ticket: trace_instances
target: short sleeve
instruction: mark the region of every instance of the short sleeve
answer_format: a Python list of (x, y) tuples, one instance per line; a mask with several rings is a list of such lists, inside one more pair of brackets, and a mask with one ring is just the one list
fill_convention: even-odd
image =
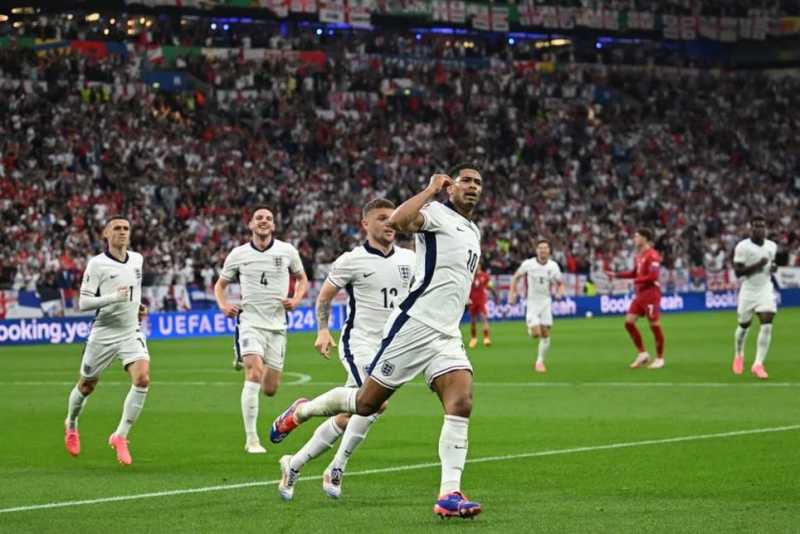
[(422, 214), (424, 219), (421, 230), (428, 232), (436, 232), (441, 230), (445, 225), (443, 213), (444, 207), (441, 203), (435, 201), (427, 204), (420, 210), (420, 214)]
[(220, 273), (220, 277), (228, 282), (232, 282), (236, 280), (238, 276), (239, 270), (238, 262), (237, 262), (235, 250), (227, 255)]
[(738, 263), (745, 264), (747, 259), (746, 250), (744, 246), (744, 242), (741, 242), (735, 247), (733, 263)]
[(329, 273), (327, 280), (336, 287), (341, 289), (351, 282), (353, 277), (354, 271), (352, 263), (350, 260), (350, 253), (345, 253), (340, 256), (333, 264)]
[(304, 273), (304, 269), (298, 250), (292, 246), (290, 253), (290, 263), (289, 268), (291, 273), (297, 275)]

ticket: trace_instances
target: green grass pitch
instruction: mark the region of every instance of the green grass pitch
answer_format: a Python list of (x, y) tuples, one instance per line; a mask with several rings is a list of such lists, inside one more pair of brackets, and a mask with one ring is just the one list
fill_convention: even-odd
[[(0, 359), (0, 532), (187, 532), (455, 532), (703, 532), (798, 532), (800, 528), (800, 327), (800, 309), (784, 310), (777, 315), (768, 362), (769, 382), (730, 374), (735, 317), (733, 313), (667, 315), (663, 319), (667, 340), (667, 367), (659, 371), (627, 369), (634, 354), (620, 317), (556, 321), (546, 376), (531, 371), (535, 346), (520, 323), (493, 324), (493, 347), (468, 351), (477, 372), (469, 454), (463, 480), (465, 493), (484, 504), (484, 513), (473, 521), (441, 520), (431, 512), (439, 481), (437, 446), (442, 416), (437, 398), (418, 381), (401, 389), (350, 463), (341, 499), (333, 502), (322, 493), (319, 478), (332, 452), (307, 465), (291, 503), (281, 502), (276, 489), (279, 456), (297, 450), (321, 420), (304, 425), (278, 446), (269, 444), (267, 429), (273, 418), (297, 397), (316, 395), (343, 381), (345, 372), (337, 360), (325, 361), (313, 352), (313, 334), (290, 335), (285, 382), (275, 398), (261, 400), (259, 427), (268, 455), (246, 456), (239, 403), (242, 375), (231, 368), (231, 339), (213, 338), (150, 343), (153, 382), (146, 406), (130, 437), (134, 465), (119, 467), (105, 441), (118, 422), (129, 380), (117, 363), (104, 376), (81, 417), (82, 455), (72, 459), (63, 448), (63, 422), (67, 396), (77, 375), (80, 345), (3, 348)], [(755, 324), (748, 339), (747, 364), (752, 363), (758, 329)], [(8, 511), (51, 503), (71, 503), (65, 506)], [(649, 347), (653, 339), (645, 323), (639, 322)]]

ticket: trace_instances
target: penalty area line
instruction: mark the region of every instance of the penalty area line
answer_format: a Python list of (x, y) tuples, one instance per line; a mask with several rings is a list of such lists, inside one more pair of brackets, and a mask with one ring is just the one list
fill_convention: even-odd
[[(468, 459), (467, 464), (509, 461), (513, 460), (609, 450), (715, 439), (722, 439), (743, 436), (800, 430), (800, 424), (786, 426), (762, 428), (715, 433), (683, 436), (627, 442), (549, 450), (507, 455), (502, 455)], [(82, 506), (163, 497), (167, 497), (277, 485), (280, 479), (265, 481), (259, 481), (173, 490), (80, 500), (56, 502), (0, 509), (0, 514)], [(439, 462), (431, 462), (357, 471), (347, 473), (348, 478), (356, 476), (364, 476), (439, 467)], [(300, 477), (299, 481), (319, 480), (321, 476)]]

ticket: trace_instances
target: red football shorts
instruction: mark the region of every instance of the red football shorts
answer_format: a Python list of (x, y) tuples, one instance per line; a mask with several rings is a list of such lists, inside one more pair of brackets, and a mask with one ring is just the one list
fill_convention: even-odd
[(658, 320), (660, 316), (660, 306), (661, 296), (660, 291), (649, 291), (638, 295), (636, 297), (629, 307), (628, 313), (646, 317), (652, 321)]
[(483, 298), (479, 299), (472, 299), (469, 308), (469, 313), (471, 317), (477, 317), (480, 313), (488, 318), (487, 305), (487, 299)]

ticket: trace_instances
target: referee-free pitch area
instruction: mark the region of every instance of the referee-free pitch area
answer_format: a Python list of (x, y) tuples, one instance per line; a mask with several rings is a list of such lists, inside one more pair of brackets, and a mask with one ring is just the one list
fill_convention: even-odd
[[(153, 381), (146, 405), (130, 436), (133, 466), (120, 467), (106, 441), (118, 422), (129, 379), (117, 364), (103, 375), (80, 420), (82, 456), (72, 459), (63, 448), (63, 426), (67, 397), (77, 375), (81, 345), (2, 348), (0, 360), (0, 532), (440, 532), (460, 530), (479, 532), (797, 532), (800, 498), (800, 310), (780, 310), (766, 366), (771, 376), (767, 383), (730, 373), (735, 315), (731, 313), (668, 315), (662, 318), (667, 338), (667, 367), (659, 371), (627, 369), (635, 354), (619, 318), (561, 320), (556, 322), (546, 376), (532, 373), (535, 346), (520, 323), (493, 324), (492, 347), (469, 350), (477, 380), (463, 490), (485, 508), (476, 520), (440, 520), (431, 510), (439, 485), (437, 445), (443, 415), (437, 398), (419, 381), (400, 389), (349, 464), (341, 500), (333, 501), (322, 493), (319, 478), (332, 452), (307, 465), (292, 502), (281, 502), (276, 489), (279, 456), (297, 450), (321, 420), (308, 422), (277, 446), (269, 444), (267, 429), (273, 418), (298, 396), (313, 396), (343, 382), (344, 371), (337, 360), (325, 361), (313, 352), (313, 334), (291, 334), (289, 342), (285, 382), (275, 399), (262, 397), (259, 428), (267, 455), (245, 455), (240, 409), (241, 373), (231, 369), (231, 339), (215, 338), (150, 343)], [(747, 369), (753, 358), (758, 328), (754, 323), (748, 340)], [(653, 345), (648, 327), (640, 322), (648, 347)]]

